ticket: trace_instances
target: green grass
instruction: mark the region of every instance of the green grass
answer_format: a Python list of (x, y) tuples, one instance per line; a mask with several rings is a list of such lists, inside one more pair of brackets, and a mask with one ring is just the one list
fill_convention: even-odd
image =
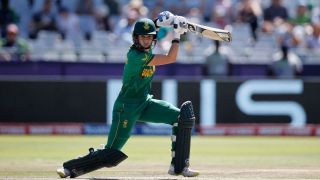
[[(198, 179), (247, 179), (320, 179), (320, 140), (316, 137), (208, 137), (195, 136), (192, 138), (191, 159), (191, 166), (201, 171), (201, 175)], [(56, 179), (55, 169), (63, 164), (63, 162), (79, 155), (87, 154), (88, 148), (92, 146), (97, 148), (102, 143), (106, 142), (107, 137), (101, 136), (24, 136), (18, 135), (14, 136), (0, 135), (0, 179)], [(82, 178), (114, 178), (121, 179), (125, 178), (130, 179), (158, 179), (181, 178), (169, 176), (166, 173), (170, 160), (170, 138), (166, 136), (162, 137), (154, 136), (133, 136), (128, 142), (123, 150), (129, 157), (128, 159), (115, 168), (100, 170), (81, 177)]]

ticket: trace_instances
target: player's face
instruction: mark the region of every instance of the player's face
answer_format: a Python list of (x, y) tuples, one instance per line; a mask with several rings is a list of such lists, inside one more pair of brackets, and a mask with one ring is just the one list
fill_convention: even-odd
[(153, 40), (153, 35), (139, 35), (138, 38), (140, 45), (145, 48), (149, 48), (152, 44)]

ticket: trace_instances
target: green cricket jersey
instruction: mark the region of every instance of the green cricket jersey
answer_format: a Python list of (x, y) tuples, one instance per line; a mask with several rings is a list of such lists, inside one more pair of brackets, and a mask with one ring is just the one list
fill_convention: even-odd
[(140, 51), (133, 47), (131, 47), (127, 54), (127, 58), (126, 63), (124, 69), (122, 81), (123, 84), (118, 99), (125, 102), (127, 101), (134, 102), (138, 102), (142, 100), (146, 100), (151, 89), (151, 82), (153, 78), (155, 70), (155, 66), (148, 66), (147, 64), (151, 61), (154, 56), (151, 50), (147, 52)]
[(155, 66), (147, 66), (154, 56), (151, 51), (147, 52), (140, 51), (131, 46), (127, 54), (127, 60), (124, 69), (122, 82), (123, 82), (122, 88), (116, 101), (113, 108), (112, 123), (109, 134), (107, 143), (105, 147), (108, 148), (112, 148), (120, 150), (122, 148), (129, 138), (136, 121), (159, 123), (163, 123), (172, 125), (177, 122), (180, 111), (178, 108), (165, 101), (153, 99), (151, 94), (150, 96), (151, 84), (155, 70)]

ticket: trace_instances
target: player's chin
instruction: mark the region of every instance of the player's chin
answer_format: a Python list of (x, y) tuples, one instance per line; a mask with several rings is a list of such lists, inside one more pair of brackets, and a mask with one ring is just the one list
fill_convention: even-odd
[(151, 44), (144, 44), (141, 46), (145, 49), (149, 49), (151, 46)]

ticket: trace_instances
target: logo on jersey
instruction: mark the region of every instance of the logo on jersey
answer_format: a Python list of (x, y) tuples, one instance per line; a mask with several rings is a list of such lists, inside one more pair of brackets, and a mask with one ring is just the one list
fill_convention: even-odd
[(145, 54), (145, 57), (141, 60), (146, 61), (150, 58), (149, 57), (148, 54)]
[(146, 77), (150, 77), (154, 74), (155, 70), (155, 66), (146, 66), (143, 70), (141, 74), (141, 77), (145, 78)]
[(147, 21), (145, 23), (144, 21), (144, 26), (143, 26), (145, 30), (149, 30), (150, 27)]

